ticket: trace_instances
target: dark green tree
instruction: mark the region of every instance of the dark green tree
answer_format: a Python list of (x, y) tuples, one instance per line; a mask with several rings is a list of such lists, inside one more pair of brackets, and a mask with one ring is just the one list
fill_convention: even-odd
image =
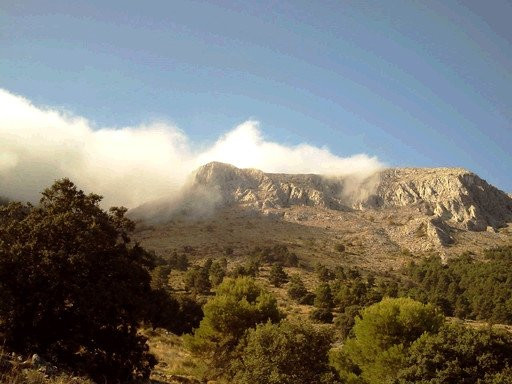
[(315, 307), (323, 309), (331, 310), (334, 306), (333, 297), (329, 284), (320, 284), (315, 291), (315, 298), (314, 303)]
[(237, 373), (235, 379), (236, 383), (245, 384), (333, 384), (337, 382), (336, 376), (328, 364), (328, 352), (330, 348), (331, 338), (328, 332), (316, 329), (306, 323), (283, 321), (278, 324), (267, 323), (259, 325), (248, 332), (246, 340), (241, 347), (240, 363), (235, 363), (234, 369)]
[(196, 265), (195, 267), (189, 268), (185, 274), (184, 280), (185, 286), (186, 291), (190, 291), (196, 294), (200, 293), (205, 294), (210, 292), (211, 286), (209, 275), (209, 268), (201, 267)]
[(299, 302), (308, 294), (308, 291), (304, 284), (299, 274), (295, 274), (290, 277), (290, 282), (287, 291), (289, 297)]
[(343, 339), (347, 338), (349, 336), (352, 329), (355, 324), (355, 319), (358, 314), (362, 308), (360, 306), (354, 305), (345, 308), (344, 312), (340, 313), (337, 317), (335, 323), (336, 329), (339, 330)]
[(323, 283), (316, 288), (315, 293), (314, 304), (316, 308), (310, 313), (310, 319), (316, 322), (325, 323), (332, 323), (333, 319), (332, 309), (334, 305), (332, 293), (329, 284)]
[(221, 264), (220, 262), (216, 261), (212, 263), (212, 264), (209, 271), (209, 278), (212, 285), (212, 286), (216, 286), (220, 284), (224, 278), (226, 274), (226, 270), (225, 269)]
[[(481, 330), (468, 328), (461, 325), (447, 325), (441, 329), (439, 333), (433, 334), (425, 333), (411, 345), (406, 363), (407, 367), (401, 370), (399, 375), (400, 383), (449, 384), (465, 383), (470, 384), (499, 382), (506, 383), (505, 379), (508, 368), (512, 367), (512, 336), (506, 332), (498, 332), (487, 329)], [(512, 382), (511, 376), (508, 382)]]
[(126, 382), (138, 378), (147, 378), (155, 361), (149, 353), (145, 338), (138, 334), (139, 323), (147, 316), (146, 300), (152, 295), (148, 270), (153, 266), (152, 257), (139, 246), (131, 244), (129, 236), (135, 224), (125, 217), (126, 208), (112, 208), (107, 212), (100, 208), (101, 197), (94, 194), (86, 194), (67, 179), (62, 179), (44, 191), (38, 207), (14, 202), (0, 209), (0, 332), (6, 347), (20, 353), (37, 353), (47, 360), (83, 373), (103, 382)]
[(170, 290), (169, 278), (171, 271), (171, 267), (168, 265), (159, 265), (154, 268), (151, 272), (151, 287), (155, 290), (159, 289)]
[(183, 253), (179, 254), (178, 254), (175, 250), (170, 257), (169, 261), (169, 265), (173, 268), (180, 271), (187, 271), (188, 267), (189, 267), (189, 263), (187, 255)]
[(280, 287), (280, 286), (288, 281), (288, 276), (281, 265), (279, 264), (273, 264), (270, 270), (269, 277), (269, 282), (276, 287)]
[(318, 277), (321, 282), (327, 282), (334, 279), (335, 277), (334, 273), (328, 268), (324, 265), (320, 263), (316, 265), (315, 270)]

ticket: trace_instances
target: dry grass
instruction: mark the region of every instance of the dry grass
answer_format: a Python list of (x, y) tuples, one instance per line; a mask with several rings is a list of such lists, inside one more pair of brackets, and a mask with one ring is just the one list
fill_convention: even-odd
[(157, 357), (158, 363), (152, 372), (151, 379), (160, 383), (169, 383), (201, 380), (207, 375), (207, 367), (205, 363), (190, 354), (188, 350), (184, 347), (182, 338), (171, 333), (161, 329), (155, 330), (144, 330), (143, 333), (149, 338), (148, 342), (150, 347), (150, 351)]

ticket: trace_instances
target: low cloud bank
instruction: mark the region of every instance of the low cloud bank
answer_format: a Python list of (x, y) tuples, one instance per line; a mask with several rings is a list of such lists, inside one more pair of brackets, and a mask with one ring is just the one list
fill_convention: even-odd
[(168, 123), (160, 122), (132, 127), (114, 128), (95, 128), (87, 119), (55, 109), (35, 106), (28, 100), (0, 88), (0, 196), (18, 200), (38, 201), (40, 191), (59, 178), (68, 177), (82, 189), (103, 195), (105, 205), (123, 205), (131, 208), (149, 201), (166, 198), (175, 198), (191, 173), (200, 166), (211, 161), (225, 162), (240, 167), (256, 168), (268, 172), (297, 173), (314, 173), (335, 176), (366, 177), (383, 167), (377, 158), (362, 154), (346, 157), (335, 156), (326, 148), (320, 148), (305, 144), (289, 146), (265, 140), (257, 121), (247, 121), (236, 127), (205, 148), (198, 149), (196, 144), (191, 142), (183, 131)]

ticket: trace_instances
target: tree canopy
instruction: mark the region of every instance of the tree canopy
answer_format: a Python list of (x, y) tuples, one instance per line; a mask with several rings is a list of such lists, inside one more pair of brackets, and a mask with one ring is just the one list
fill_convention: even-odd
[(151, 294), (149, 269), (152, 265), (151, 256), (136, 244), (131, 244), (129, 236), (135, 224), (125, 217), (126, 208), (111, 208), (107, 213), (100, 206), (101, 197), (95, 194), (86, 194), (67, 179), (62, 179), (44, 191), (39, 205), (12, 203), (0, 208), (0, 333), (4, 338), (5, 346), (20, 353), (37, 353), (50, 361), (87, 374), (99, 381), (126, 381), (147, 377), (155, 361), (148, 351), (145, 338), (137, 333), (138, 324), (146, 315), (145, 299)]
[(214, 368), (227, 367), (233, 356), (233, 352), (247, 330), (267, 321), (275, 322), (279, 321), (281, 316), (278, 310), (276, 298), (262, 288), (251, 277), (240, 277), (238, 278), (227, 278), (217, 287), (216, 294), (204, 306), (204, 317), (194, 334), (186, 340), (192, 352), (207, 359)]
[(357, 382), (357, 376), (369, 384), (391, 383), (396, 379), (397, 373), (403, 366), (407, 355), (407, 351), (411, 344), (423, 334), (437, 332), (443, 323), (444, 317), (437, 308), (431, 305), (426, 305), (408, 298), (393, 299), (387, 298), (362, 310), (360, 316), (356, 318), (353, 330), (354, 336), (347, 339), (341, 350), (333, 355), (333, 362), (345, 379)]
[(278, 324), (273, 324), (269, 322), (259, 325), (254, 329), (249, 330), (244, 344), (241, 350), (240, 363), (235, 365), (237, 373), (236, 382), (243, 384), (308, 384), (335, 383), (335, 375), (331, 370), (328, 359), (328, 352), (332, 341), (328, 332), (324, 330), (318, 330), (306, 323), (282, 321)]

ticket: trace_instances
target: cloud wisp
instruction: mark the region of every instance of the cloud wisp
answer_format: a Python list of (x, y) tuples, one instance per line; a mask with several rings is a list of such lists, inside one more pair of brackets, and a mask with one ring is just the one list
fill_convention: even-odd
[(28, 100), (0, 88), (0, 196), (20, 200), (37, 201), (41, 190), (50, 185), (56, 178), (69, 177), (82, 189), (103, 195), (105, 205), (122, 205), (133, 207), (148, 201), (170, 197), (178, 192), (192, 172), (200, 166), (211, 161), (227, 162), (238, 167), (260, 169), (266, 172), (299, 173), (314, 173), (335, 176), (368, 176), (383, 167), (377, 158), (362, 154), (345, 157), (336, 156), (327, 149), (304, 144), (288, 146), (266, 140), (257, 121), (246, 121), (225, 134), (209, 146), (200, 148), (188, 138), (184, 132), (171, 124), (159, 122), (131, 127), (115, 128), (95, 128), (89, 120), (56, 109), (35, 106)]

